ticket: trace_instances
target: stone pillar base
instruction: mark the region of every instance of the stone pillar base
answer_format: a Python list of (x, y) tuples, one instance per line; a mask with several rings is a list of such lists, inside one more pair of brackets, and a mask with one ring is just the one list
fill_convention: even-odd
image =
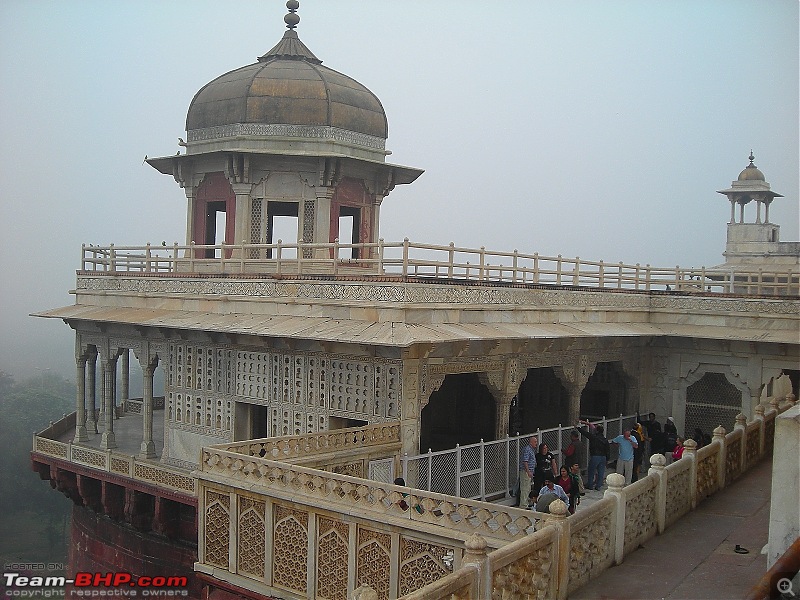
[(75, 435), (72, 443), (87, 442), (88, 440), (87, 427), (83, 425), (76, 426)]
[(104, 432), (101, 438), (100, 447), (104, 449), (112, 449), (117, 447), (115, 440), (115, 435), (113, 431), (111, 432)]
[(156, 458), (155, 446), (153, 441), (144, 442), (143, 440), (140, 447), (139, 457), (142, 458), (149, 459)]

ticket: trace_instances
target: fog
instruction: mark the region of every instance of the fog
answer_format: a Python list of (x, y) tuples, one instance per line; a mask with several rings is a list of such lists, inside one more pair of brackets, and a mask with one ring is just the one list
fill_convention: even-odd
[[(475, 247), (667, 266), (709, 266), (721, 263), (730, 206), (715, 190), (726, 189), (746, 165), (751, 148), (772, 189), (782, 194), (770, 208), (771, 220), (781, 225), (781, 240), (798, 240), (798, 4), (795, 0), (575, 1), (570, 3), (516, 0), (500, 3), (456, 0), (372, 2), (301, 0), (299, 37), (325, 64), (358, 80), (380, 97), (389, 119), (391, 162), (426, 169), (416, 183), (394, 189), (381, 208), (383, 238)], [(0, 368), (19, 376), (56, 372), (74, 379), (73, 332), (61, 322), (28, 317), (29, 313), (71, 304), (81, 244), (137, 244), (184, 241), (186, 200), (175, 182), (142, 162), (144, 157), (176, 154), (189, 102), (200, 87), (222, 73), (253, 62), (283, 36), (283, 1), (51, 1), (5, 0), (0, 5), (0, 128), (3, 303), (0, 319)]]

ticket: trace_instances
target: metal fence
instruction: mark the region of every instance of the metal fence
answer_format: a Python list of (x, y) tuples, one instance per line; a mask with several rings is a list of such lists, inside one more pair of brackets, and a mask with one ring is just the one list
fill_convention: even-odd
[[(402, 475), (409, 487), (475, 500), (494, 501), (512, 497), (518, 482), (520, 454), (531, 435), (536, 435), (541, 443), (546, 443), (560, 466), (562, 449), (568, 446), (574, 426), (559, 426), (555, 428), (542, 430), (503, 439), (456, 447), (452, 449), (401, 457)], [(637, 414), (609, 419), (605, 417), (589, 421), (596, 425), (603, 425), (607, 439), (615, 437), (637, 422)], [(582, 454), (579, 461), (583, 470), (588, 463), (588, 444), (583, 437)], [(617, 446), (611, 445), (611, 460), (617, 460)]]

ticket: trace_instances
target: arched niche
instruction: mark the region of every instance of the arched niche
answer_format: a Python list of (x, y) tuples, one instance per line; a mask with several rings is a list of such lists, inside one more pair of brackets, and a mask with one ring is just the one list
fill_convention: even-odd
[(477, 373), (447, 375), (440, 388), (432, 393), (428, 402), (421, 412), (420, 452), (425, 452), (430, 449), (435, 451), (454, 448), (457, 444), (461, 445), (493, 440), (495, 428), (495, 402), (489, 389), (480, 382)]
[(512, 434), (521, 433), (530, 433), (540, 429), (546, 429), (567, 423), (569, 412), (569, 395), (567, 390), (556, 375), (552, 367), (528, 368), (525, 378), (520, 385), (516, 405), (519, 414), (512, 413), (510, 426)]
[(707, 371), (696, 381), (688, 386), (686, 390), (686, 407), (684, 421), (684, 429), (685, 437), (692, 437), (696, 428), (700, 428), (705, 435), (710, 435), (717, 426), (721, 425), (728, 431), (733, 429), (736, 415), (743, 410), (743, 391), (729, 381), (725, 374), (721, 372)]
[(580, 404), (580, 413), (582, 418), (593, 417), (612, 417), (628, 411), (628, 390), (627, 379), (621, 362), (598, 362), (594, 371), (588, 380), (581, 393)]

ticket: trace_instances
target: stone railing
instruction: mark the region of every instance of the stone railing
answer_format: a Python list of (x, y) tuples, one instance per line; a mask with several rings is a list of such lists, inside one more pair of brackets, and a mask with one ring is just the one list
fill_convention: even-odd
[[(727, 485), (768, 451), (770, 444), (766, 437), (779, 410), (776, 402), (768, 409), (759, 408), (751, 424), (741, 414), (732, 433), (718, 427), (710, 444), (698, 450), (693, 440), (686, 440), (683, 458), (666, 467), (663, 455), (653, 455), (647, 476), (627, 487), (621, 475), (608, 476), (605, 498), (569, 517), (564, 503), (554, 502), (549, 515), (378, 482), (296, 463), (306, 454), (312, 462), (337, 451), (371, 453), (397, 445), (396, 423), (317, 434), (225, 444), (203, 449), (198, 478), (198, 560), (195, 569), (225, 583), (264, 596), (307, 598), (325, 597), (334, 598), (369, 597), (371, 587), (381, 598), (434, 599), (509, 597), (563, 598), (632, 552), (694, 508), (702, 499)], [(749, 434), (758, 456), (749, 458), (743, 442)]]
[[(728, 434), (722, 426), (715, 429), (712, 443), (699, 449), (693, 439), (685, 441), (683, 458), (667, 466), (664, 456), (656, 454), (650, 458), (651, 466), (647, 476), (633, 484), (624, 487), (624, 478), (614, 472), (607, 477), (608, 488), (603, 500), (567, 518), (564, 503), (556, 502), (551, 507), (552, 515), (543, 528), (528, 536), (486, 554), (473, 556), (469, 549), (482, 546), (478, 535), (467, 543), (461, 568), (448, 575), (446, 589), (434, 583), (405, 596), (404, 600), (436, 600), (445, 598), (496, 597), (565, 598), (609, 567), (620, 563), (641, 544), (658, 534), (694, 508), (705, 498), (732, 483), (740, 474), (771, 453), (775, 417), (793, 404), (772, 401), (770, 408), (757, 407), (753, 421), (748, 424), (744, 415), (738, 414), (734, 431)], [(494, 567), (499, 556), (504, 556), (512, 548), (516, 553), (511, 570), (499, 571)], [(547, 535), (552, 537), (552, 543), (543, 542)]]
[(37, 434), (36, 435), (53, 440), (63, 435), (69, 431), (74, 431), (76, 422), (76, 412), (71, 412), (73, 413), (63, 415), (62, 418), (57, 421), (51, 421), (48, 427)]
[[(521, 253), (457, 247), (452, 243), (445, 246), (411, 242), (406, 238), (403, 242), (379, 242), (370, 244), (328, 244), (296, 243), (220, 245), (124, 246), (82, 246), (81, 271), (153, 275), (228, 274), (267, 274), (275, 276), (316, 275), (372, 275), (459, 280), (478, 282), (541, 285), (574, 286), (609, 289), (674, 291), (688, 293), (713, 293), (800, 296), (800, 273), (790, 267), (780, 271), (691, 268), (672, 267), (668, 268), (584, 260), (580, 258), (552, 257)], [(342, 258), (342, 254), (355, 256), (359, 258)]]
[(197, 475), (204, 485), (220, 484), (247, 489), (272, 498), (306, 503), (334, 511), (367, 515), (379, 522), (385, 519), (399, 517), (407, 528), (408, 521), (440, 527), (453, 532), (462, 532), (465, 538), (473, 533), (480, 533), (498, 545), (522, 537), (541, 526), (549, 517), (545, 514), (502, 505), (471, 500), (384, 483), (298, 465), (246, 456), (212, 447), (203, 448), (200, 469)]
[[(399, 421), (358, 427), (326, 431), (308, 434), (249, 440), (230, 444), (221, 444), (213, 447), (218, 449), (245, 455), (307, 466), (343, 474), (366, 478), (369, 472), (369, 465), (374, 460), (390, 458), (395, 462), (394, 458), (398, 456), (401, 446)], [(397, 472), (396, 464), (391, 472)]]
[[(295, 461), (304, 448), (316, 448), (316, 462), (330, 450), (329, 442), (340, 432), (329, 432), (334, 435), (324, 441), (317, 434), (204, 448), (198, 476), (199, 556), (196, 570), (265, 596), (346, 598), (353, 591), (352, 582), (367, 585), (378, 591), (381, 597), (399, 597), (432, 583), (450, 598), (453, 593), (446, 576), (463, 565), (464, 547), (472, 534), (479, 533), (484, 547), (501, 548), (516, 539), (528, 540), (535, 530), (544, 530), (552, 516), (522, 509), (452, 497), (261, 457), (279, 453)], [(399, 452), (399, 432), (394, 424), (344, 430), (342, 439), (361, 446), (361, 452), (372, 453), (381, 441), (388, 441), (396, 460)], [(471, 587), (460, 582), (461, 598), (475, 598)], [(239, 532), (235, 538), (229, 531)]]
[[(123, 409), (125, 413), (136, 414), (142, 414), (144, 409), (144, 402), (142, 398), (129, 398), (125, 403)], [(163, 410), (165, 407), (165, 396), (157, 396), (153, 398), (153, 410)]]
[(151, 460), (143, 460), (137, 457), (112, 450), (100, 450), (69, 442), (60, 442), (52, 438), (75, 427), (75, 413), (73, 412), (41, 432), (33, 435), (33, 452), (56, 458), (85, 467), (131, 478), (170, 491), (194, 496), (196, 492), (196, 480), (186, 471), (159, 464)]

